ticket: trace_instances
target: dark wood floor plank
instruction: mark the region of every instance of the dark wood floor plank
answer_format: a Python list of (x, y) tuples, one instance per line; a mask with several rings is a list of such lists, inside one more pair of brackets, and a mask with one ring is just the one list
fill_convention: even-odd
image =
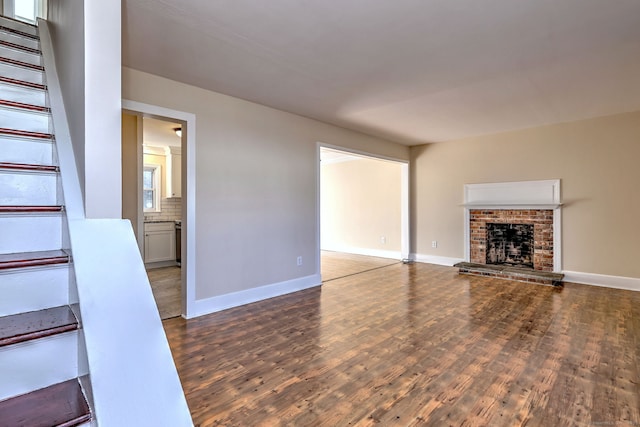
[(289, 425), (300, 426), (386, 425), (533, 426), (565, 425), (588, 426), (603, 422), (612, 425), (640, 425), (639, 373), (640, 345), (640, 293), (567, 283), (563, 289), (484, 278), (457, 275), (457, 269), (423, 264), (395, 264), (323, 283), (324, 286), (186, 321), (180, 317), (163, 322), (195, 422), (199, 426)]

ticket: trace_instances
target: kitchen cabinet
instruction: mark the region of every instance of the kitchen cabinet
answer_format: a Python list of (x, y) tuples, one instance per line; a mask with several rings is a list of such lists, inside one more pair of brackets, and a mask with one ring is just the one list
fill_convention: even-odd
[(167, 166), (166, 181), (166, 197), (171, 198), (177, 198), (181, 197), (181, 188), (182, 170), (181, 147), (166, 147), (166, 162)]
[(176, 245), (175, 240), (176, 235), (174, 222), (162, 222), (158, 223), (144, 223), (144, 262), (149, 263), (169, 261), (176, 261), (175, 250)]

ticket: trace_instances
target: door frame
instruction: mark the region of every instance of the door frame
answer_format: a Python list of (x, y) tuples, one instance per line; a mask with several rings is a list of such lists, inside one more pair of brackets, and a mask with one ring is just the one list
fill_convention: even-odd
[(183, 169), (182, 174), (183, 178), (182, 189), (182, 241), (181, 248), (182, 256), (181, 283), (182, 317), (189, 319), (195, 316), (196, 258), (195, 252), (196, 242), (196, 146), (196, 115), (191, 113), (125, 99), (122, 99), (122, 110), (136, 114), (171, 121), (179, 121), (187, 124), (183, 128), (183, 150), (182, 161)]
[(316, 222), (317, 226), (316, 235), (317, 242), (316, 255), (318, 270), (318, 274), (321, 274), (321, 191), (320, 187), (321, 179), (321, 167), (320, 156), (321, 148), (325, 148), (365, 157), (399, 163), (401, 167), (401, 249), (401, 258), (403, 261), (411, 259), (410, 248), (410, 215), (409, 160), (405, 160), (349, 148), (320, 142), (316, 142), (316, 193), (317, 197), (316, 206)]

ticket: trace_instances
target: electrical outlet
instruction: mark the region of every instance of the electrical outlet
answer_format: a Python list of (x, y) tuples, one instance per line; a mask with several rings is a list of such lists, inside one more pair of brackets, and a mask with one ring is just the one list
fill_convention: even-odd
[(297, 259), (297, 266), (301, 266), (303, 265), (303, 261), (302, 256), (298, 256)]
[(431, 244), (432, 248), (437, 248), (438, 246), (438, 245), (437, 241), (433, 240)]
[(386, 238), (385, 236), (381, 236), (380, 239), (380, 243), (382, 244), (386, 244)]

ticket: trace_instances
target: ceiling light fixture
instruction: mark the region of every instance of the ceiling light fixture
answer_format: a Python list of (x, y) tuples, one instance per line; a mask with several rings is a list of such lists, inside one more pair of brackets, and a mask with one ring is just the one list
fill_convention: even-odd
[(182, 129), (179, 127), (173, 129), (177, 136), (180, 137), (182, 136)]

